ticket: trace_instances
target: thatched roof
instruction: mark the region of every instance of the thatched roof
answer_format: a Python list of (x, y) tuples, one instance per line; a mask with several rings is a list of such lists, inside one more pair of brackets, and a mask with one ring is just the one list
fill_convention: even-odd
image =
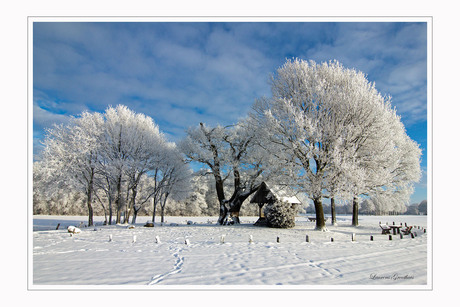
[(293, 204), (302, 204), (297, 197), (291, 195), (281, 188), (274, 186), (270, 187), (263, 181), (261, 185), (254, 195), (250, 201), (250, 203), (267, 203), (272, 202), (277, 200)]

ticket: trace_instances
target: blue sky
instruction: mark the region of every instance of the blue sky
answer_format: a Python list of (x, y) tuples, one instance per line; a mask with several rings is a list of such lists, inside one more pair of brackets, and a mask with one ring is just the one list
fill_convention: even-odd
[(86, 110), (102, 112), (110, 105), (124, 104), (133, 110), (151, 116), (171, 141), (177, 141), (185, 135), (186, 128), (203, 122), (209, 125), (233, 123), (245, 116), (256, 98), (270, 95), (269, 76), (288, 59), (295, 57), (319, 62), (335, 59), (347, 67), (363, 71), (382, 94), (390, 95), (410, 137), (420, 144), (423, 151), (422, 163), (423, 177), (410, 202), (419, 202), (427, 197), (427, 24), (422, 22), (248, 22), (120, 22), (33, 22), (33, 128), (34, 154), (39, 154), (45, 129), (56, 123), (62, 123)]

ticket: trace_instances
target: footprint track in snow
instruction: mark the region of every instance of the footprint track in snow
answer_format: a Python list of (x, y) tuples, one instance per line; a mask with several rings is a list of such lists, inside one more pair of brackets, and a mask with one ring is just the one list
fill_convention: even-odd
[(151, 278), (150, 283), (149, 281), (148, 285), (152, 285), (157, 284), (161, 282), (167, 277), (181, 272), (184, 261), (184, 257), (180, 257), (178, 252), (177, 252), (172, 255), (176, 258), (176, 262), (174, 264), (174, 268), (170, 271), (163, 274), (159, 274)]

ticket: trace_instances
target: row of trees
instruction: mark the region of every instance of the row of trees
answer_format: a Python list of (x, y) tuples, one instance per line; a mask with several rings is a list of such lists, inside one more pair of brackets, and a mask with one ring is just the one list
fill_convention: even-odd
[(88, 224), (93, 226), (93, 201), (99, 202), (108, 216), (108, 223), (112, 223), (112, 215), (116, 214), (116, 223), (127, 222), (132, 214), (133, 223), (139, 211), (152, 199), (154, 205), (153, 220), (155, 220), (156, 208), (160, 207), (163, 219), (165, 206), (168, 198), (181, 199), (187, 195), (191, 173), (180, 152), (173, 143), (167, 142), (157, 126), (150, 117), (135, 113), (124, 106), (117, 106), (116, 108), (110, 107), (102, 114), (85, 112), (76, 118), (72, 118), (69, 124), (56, 126), (48, 131), (44, 142), (45, 148), (39, 161), (34, 163), (34, 193), (51, 196), (66, 190), (78, 191), (85, 195), (88, 212)]
[(258, 188), (263, 181), (283, 187), (292, 194), (307, 195), (314, 205), (316, 216), (316, 229), (325, 230), (323, 199), (330, 199), (332, 220), (335, 224), (335, 202), (353, 202), (353, 225), (357, 226), (360, 197), (368, 200), (364, 205), (378, 207), (383, 203), (398, 206), (407, 205), (413, 190), (413, 183), (421, 179), (419, 145), (409, 138), (399, 117), (391, 106), (391, 97), (383, 97), (360, 71), (345, 68), (338, 62), (315, 63), (296, 59), (287, 61), (271, 78), (272, 96), (257, 99), (248, 115), (234, 125), (210, 127), (203, 123), (188, 129), (186, 137), (176, 146), (166, 141), (151, 118), (133, 112), (122, 106), (107, 109), (104, 114), (84, 113), (66, 126), (58, 126), (48, 132), (42, 161), (37, 166), (36, 179), (54, 190), (71, 186), (85, 193), (91, 223), (93, 197), (97, 198), (101, 205), (107, 206), (110, 218), (114, 205), (119, 223), (122, 211), (126, 222), (132, 211), (134, 220), (137, 213), (149, 199), (153, 199), (154, 207), (160, 203), (163, 212), (168, 197), (183, 198), (190, 186), (190, 170), (184, 162), (194, 162), (204, 166), (195, 176), (212, 179), (219, 208), (219, 224), (238, 223), (241, 206)]
[(428, 213), (427, 202), (425, 199), (418, 204), (417, 203), (409, 205), (405, 214), (416, 215), (427, 215)]
[[(215, 216), (218, 212), (219, 204), (218, 206), (215, 187), (208, 183), (212, 183), (200, 176), (192, 178), (192, 184), (190, 193), (187, 198), (180, 200), (170, 199), (164, 210), (164, 214), (168, 216)], [(86, 197), (83, 193), (70, 190), (61, 191), (51, 196), (40, 194), (38, 190), (34, 190), (33, 199), (33, 214), (58, 215), (86, 215), (88, 211), (86, 205)], [(383, 207), (376, 207), (368, 202), (366, 198), (360, 203), (359, 214), (374, 215), (387, 215), (392, 213), (414, 215), (427, 214), (427, 202), (425, 200), (420, 203), (412, 204), (408, 206), (402, 206), (395, 207), (382, 203)], [(258, 204), (250, 204), (247, 200), (241, 208), (240, 214), (244, 216), (257, 216), (259, 209)], [(297, 213), (306, 214), (310, 215), (315, 213), (315, 206), (305, 197), (302, 198), (298, 195), (302, 202)], [(336, 207), (336, 214), (352, 214), (353, 210), (352, 202), (340, 204)], [(101, 216), (107, 215), (106, 208), (97, 201), (93, 209), (94, 214)], [(144, 216), (152, 216), (153, 208), (151, 205), (142, 207), (138, 214)], [(331, 208), (328, 203), (324, 208), (324, 214), (331, 214)]]
[[(219, 207), (215, 187), (212, 180), (202, 176), (194, 176), (190, 182), (189, 191), (187, 198), (168, 198), (167, 204), (164, 208), (164, 215), (169, 216), (216, 216), (219, 212)], [(55, 193), (42, 193), (42, 189), (40, 185), (34, 185), (33, 202), (33, 214), (60, 215), (86, 215), (88, 211), (86, 203), (87, 199), (85, 193), (69, 189), (61, 190)], [(93, 204), (93, 215), (105, 216), (108, 224), (108, 208), (107, 199), (103, 197), (98, 189), (97, 193), (102, 203), (95, 197)], [(241, 214), (247, 216), (254, 216), (258, 215), (259, 207), (255, 204), (249, 204), (247, 201), (242, 207)], [(138, 211), (138, 216), (153, 216), (153, 207), (150, 200)], [(147, 189), (142, 189), (137, 196), (139, 200), (144, 199), (148, 196), (143, 193)], [(225, 189), (227, 192), (230, 188), (226, 186)]]

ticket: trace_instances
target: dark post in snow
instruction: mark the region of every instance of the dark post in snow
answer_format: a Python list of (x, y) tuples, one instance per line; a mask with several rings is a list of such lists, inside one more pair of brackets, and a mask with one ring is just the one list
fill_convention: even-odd
[(310, 236), (306, 235), (306, 240), (307, 244), (309, 241), (309, 237)]

